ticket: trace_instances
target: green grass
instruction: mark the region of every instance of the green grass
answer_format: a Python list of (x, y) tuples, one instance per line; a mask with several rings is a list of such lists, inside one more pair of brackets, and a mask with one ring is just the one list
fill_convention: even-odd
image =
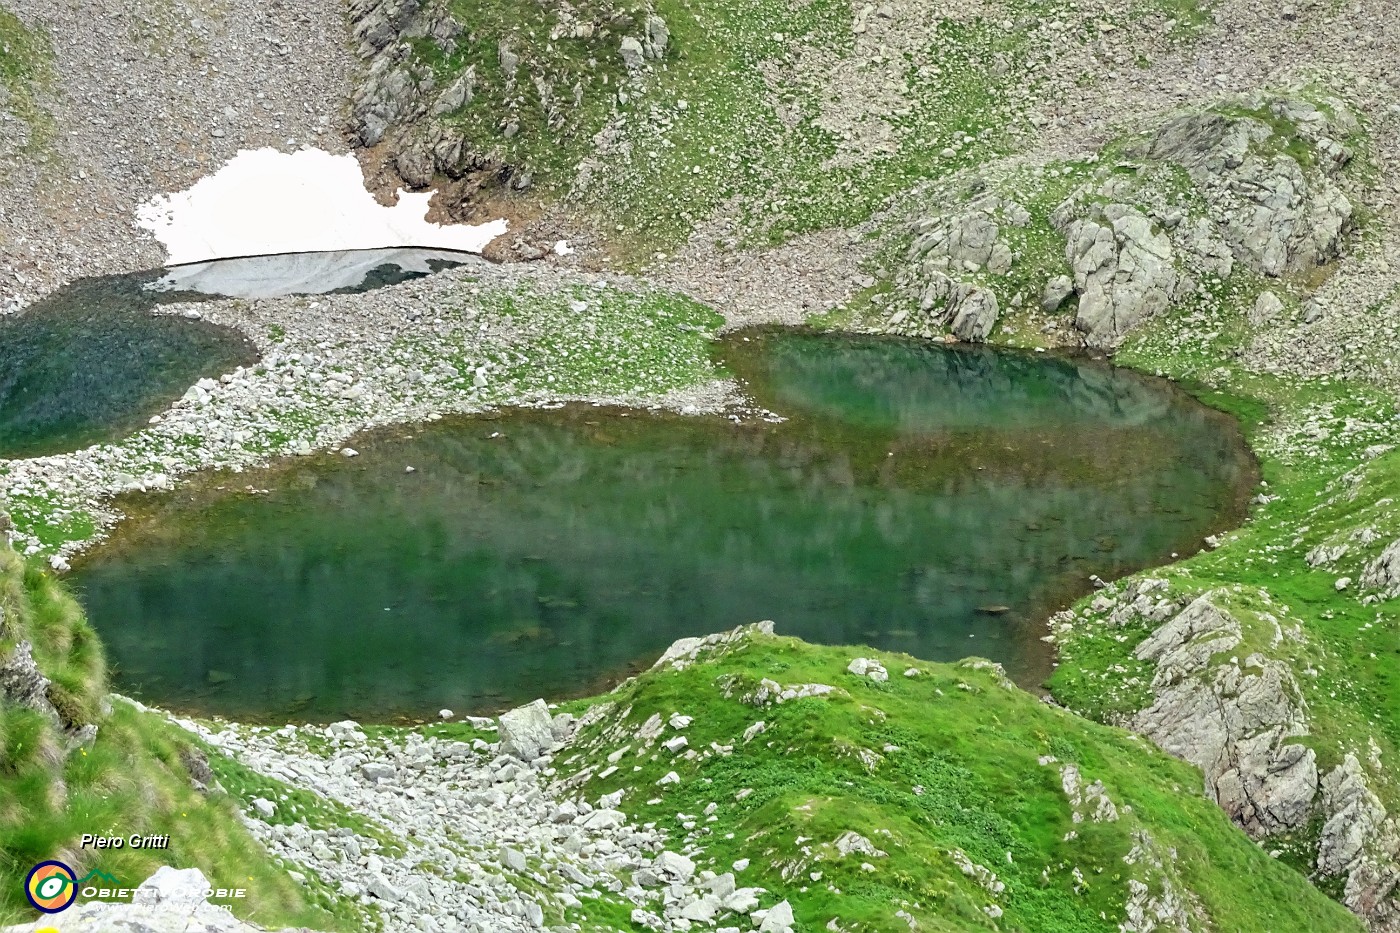
[[(821, 929), (832, 917), (865, 930), (907, 931), (902, 909), (925, 930), (1111, 931), (1122, 921), (1129, 877), (1190, 891), (1214, 929), (1237, 931), (1299, 929), (1358, 930), (1355, 919), (1312, 888), (1291, 868), (1264, 855), (1198, 794), (1200, 774), (1125, 732), (1098, 726), (1046, 705), (973, 667), (930, 664), (868, 649), (815, 647), (790, 638), (754, 637), (718, 659), (677, 672), (645, 673), (605, 698), (613, 708), (555, 763), (564, 774), (607, 767), (606, 755), (627, 746), (614, 774), (585, 781), (588, 798), (626, 788), (622, 809), (686, 842), (700, 866), (724, 873), (741, 856), (753, 859), (737, 883), (767, 888), (764, 905), (789, 897), (804, 928)], [(1099, 779), (1121, 815), (1116, 822), (1074, 821), (1058, 769), (1074, 762), (1087, 784)], [(694, 715), (684, 734), (696, 756), (674, 755), (633, 735), (650, 716)], [(759, 708), (741, 701), (764, 677), (785, 685), (821, 682), (843, 692)], [(855, 656), (880, 658), (892, 676), (884, 685), (846, 673), (846, 664)], [(840, 855), (831, 843), (848, 830), (860, 833), (888, 855)], [(1005, 891), (993, 890), (959, 868), (957, 851), (994, 873)], [(1164, 858), (1161, 872), (1125, 861), (1135, 844)], [(746, 744), (741, 735), (759, 719), (767, 728)], [(672, 769), (682, 778), (677, 784), (656, 784)], [(995, 904), (1005, 915), (994, 921), (986, 909)]]
[[(411, 41), (415, 69), (442, 89), (471, 67), (476, 78), (473, 101), (439, 121), (459, 131), (476, 149), (531, 175), (537, 196), (570, 204), (591, 217), (629, 264), (679, 245), (697, 224), (726, 203), (738, 204), (748, 242), (780, 242), (805, 232), (859, 223), (911, 184), (973, 166), (1016, 147), (1024, 92), (1041, 81), (1027, 67), (1033, 44), (1026, 25), (1066, 10), (1058, 0), (1018, 0), (1010, 5), (1015, 25), (1007, 29), (996, 19), (950, 17), (889, 27), (873, 45), (862, 46), (852, 26), (856, 8), (843, 0), (791, 4), (775, 0), (714, 0), (699, 7), (684, 0), (607, 9), (595, 0), (573, 4), (578, 20), (598, 24), (593, 36), (549, 38), (557, 19), (552, 5), (455, 0), (450, 7), (466, 32), (448, 52), (429, 38)], [(893, 81), (907, 103), (871, 117), (884, 127), (870, 137), (844, 138), (833, 113), (871, 109), (863, 91), (831, 76), (841, 70), (877, 89)], [(671, 39), (663, 60), (651, 62), (640, 82), (631, 81), (618, 50), (623, 36), (642, 37), (649, 9), (666, 20)], [(499, 48), (503, 40), (520, 61), (513, 80), (501, 70)], [(870, 30), (886, 30), (885, 22), (872, 12)]]

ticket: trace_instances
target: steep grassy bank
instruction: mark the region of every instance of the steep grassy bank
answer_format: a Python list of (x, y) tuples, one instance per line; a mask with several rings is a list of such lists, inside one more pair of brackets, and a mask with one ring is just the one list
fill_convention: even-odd
[[(1189, 380), (1204, 399), (1243, 416), (1266, 478), (1250, 522), (1218, 544), (1167, 569), (1121, 582), (1052, 621), (1061, 661), (1050, 685), (1057, 699), (1094, 718), (1145, 730), (1207, 768), (1207, 788), (1274, 853), (1312, 875), (1325, 890), (1357, 907), (1387, 897), (1396, 854), (1389, 816), (1400, 804), (1392, 762), (1400, 743), (1400, 684), (1394, 672), (1400, 650), (1400, 612), (1393, 557), (1400, 530), (1393, 503), (1400, 490), (1400, 458), (1393, 449), (1397, 410), (1393, 389), (1365, 382), (1261, 376), (1227, 366), (1212, 371), (1210, 386), (1194, 381), (1196, 362), (1152, 349), (1175, 344), (1149, 333), (1119, 359)], [(1280, 663), (1289, 710), (1260, 725), (1281, 730), (1280, 749), (1296, 745), (1316, 755), (1317, 795), (1301, 794), (1302, 810), (1296, 820), (1256, 811), (1254, 795), (1216, 786), (1222, 770), (1205, 762), (1215, 752), (1181, 742), (1157, 721), (1172, 675), (1146, 642), (1170, 613), (1201, 597), (1240, 622), (1240, 632), (1219, 643), (1200, 669), (1188, 673), (1205, 697), (1227, 694), (1222, 682), (1230, 669), (1258, 673)], [(1353, 772), (1366, 791), (1360, 812), (1343, 813), (1342, 797), (1328, 791), (1327, 776)], [(1355, 830), (1359, 844), (1338, 852), (1336, 834)]]
[[(866, 649), (817, 647), (787, 638), (754, 634), (671, 652), (652, 670), (625, 684), (584, 713), (585, 730), (557, 758), (556, 767), (590, 797), (621, 792), (621, 808), (640, 821), (656, 821), (703, 868), (790, 899), (802, 929), (933, 930), (1117, 931), (1159, 928), (1251, 930), (1360, 929), (1356, 919), (1304, 883), (1301, 876), (1254, 846), (1197, 792), (1199, 773), (1127, 732), (1095, 725), (1016, 690), (987, 662), (938, 665)], [(876, 662), (874, 677), (847, 669), (860, 656)]]
[[(74, 599), (46, 572), (0, 548), (0, 794), (0, 923), (19, 922), (32, 916), (23, 894), (23, 880), (34, 863), (59, 858), (81, 874), (97, 869), (133, 888), (160, 866), (199, 867), (216, 886), (247, 888), (248, 900), (230, 904), (237, 913), (270, 927), (303, 924), (322, 929), (355, 928), (329, 910), (330, 900), (293, 882), (264, 852), (241, 823), (231, 797), (213, 788), (214, 777), (188, 737), (156, 715), (108, 698), (101, 646)], [(110, 849), (99, 852), (78, 846), (81, 834), (170, 834), (170, 848), (163, 850)]]

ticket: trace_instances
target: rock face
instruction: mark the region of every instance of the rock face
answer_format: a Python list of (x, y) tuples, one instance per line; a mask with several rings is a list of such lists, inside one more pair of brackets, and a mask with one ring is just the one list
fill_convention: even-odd
[[(442, 201), (444, 211), (483, 187), (502, 185), (520, 192), (532, 184), (535, 169), (517, 155), (507, 155), (503, 142), (532, 134), (548, 134), (554, 141), (591, 137), (600, 128), (592, 123), (584, 99), (613, 95), (630, 80), (640, 80), (673, 50), (672, 33), (664, 18), (653, 13), (642, 17), (597, 0), (546, 0), (529, 6), (512, 26), (492, 22), (489, 15), (469, 23), (458, 20), (447, 0), (354, 0), (349, 4), (353, 38), (368, 69), (352, 96), (350, 130), (359, 145), (377, 150), (369, 158), (413, 190), (435, 186), (455, 196)], [(583, 67), (574, 55), (559, 54), (556, 42), (587, 47), (593, 63)], [(468, 109), (486, 117), (467, 128), (461, 118)], [(492, 42), (487, 60), (470, 60), (486, 42)], [(443, 60), (461, 70), (439, 73)]]
[(1374, 931), (1392, 931), (1400, 928), (1400, 908), (1393, 896), (1400, 878), (1400, 832), (1380, 801), (1368, 786), (1362, 766), (1354, 755), (1348, 754), (1343, 763), (1328, 774), (1322, 782), (1324, 823), (1318, 849), (1317, 870), (1324, 875), (1347, 877), (1342, 900), (1345, 905), (1367, 921)]
[(983, 275), (1004, 276), (1013, 269), (1017, 257), (1002, 238), (1003, 226), (1020, 227), (1029, 222), (1029, 214), (1017, 203), (992, 196), (974, 199), (959, 213), (922, 220), (916, 226), (917, 235), (907, 256), (915, 279), (922, 283), (916, 319), (906, 317), (890, 322), (902, 331), (922, 333), (931, 328), (947, 327), (956, 338), (969, 342), (985, 342), (996, 326), (1001, 308), (993, 287)]
[(1299, 828), (1310, 817), (1318, 786), (1317, 756), (1311, 749), (1285, 740), (1307, 734), (1305, 711), (1292, 673), (1284, 663), (1255, 654), (1242, 663), (1213, 665), (1211, 659), (1235, 648), (1242, 641), (1240, 623), (1230, 614), (1216, 607), (1209, 594), (1195, 600), (1138, 646), (1135, 656), (1158, 665), (1152, 683), (1157, 700), (1134, 718), (1131, 726), (1170, 752), (1202, 768), (1206, 791), (1238, 824), (1256, 836)]
[[(1328, 99), (1326, 111), (1304, 100), (1256, 95), (1226, 99), (1212, 109), (1166, 119), (1156, 131), (1100, 155), (1115, 159), (1090, 171), (1053, 165), (1035, 168), (1034, 183), (1076, 172), (1089, 176), (1048, 213), (1048, 228), (1015, 198), (1027, 197), (1025, 177), (997, 180), (993, 170), (958, 189), (938, 188), (939, 213), (911, 221), (913, 239), (905, 267), (895, 276), (900, 302), (885, 324), (896, 332), (922, 334), (945, 328), (963, 340), (985, 340), (997, 324), (1000, 309), (1038, 303), (1043, 314), (1055, 315), (1073, 294), (1079, 298), (1072, 328), (1056, 339), (1114, 351), (1137, 326), (1200, 292), (1203, 281), (1230, 279), (1239, 264), (1263, 276), (1305, 275), (1341, 256), (1354, 212), (1335, 177), (1352, 156), (1340, 142), (1359, 128), (1342, 103)], [(1265, 292), (1249, 319), (1256, 324), (1277, 319), (1283, 306), (1277, 295)], [(1063, 266), (1045, 246), (1054, 244), (1063, 236)], [(1061, 332), (1053, 316), (1044, 333)]]
[(1221, 607), (1229, 594), (1211, 591), (1184, 603), (1168, 596), (1166, 580), (1136, 580), (1121, 593), (1100, 598), (1093, 611), (1108, 613), (1106, 622), (1115, 627), (1146, 620), (1158, 625), (1133, 651), (1137, 658), (1155, 665), (1152, 702), (1125, 723), (1171, 753), (1201, 768), (1206, 791), (1242, 829), (1258, 840), (1279, 833), (1310, 834), (1322, 820), (1314, 857), (1318, 876), (1344, 879), (1343, 902), (1375, 931), (1400, 930), (1400, 905), (1394, 896), (1400, 876), (1400, 831), (1368, 784), (1366, 772), (1353, 753), (1324, 776), (1314, 750), (1294, 740), (1309, 735), (1308, 712), (1290, 667), (1283, 661), (1256, 651), (1243, 658), (1234, 653), (1249, 639), (1245, 621)]
[(1075, 324), (1091, 346), (1114, 347), (1140, 322), (1164, 310), (1174, 297), (1179, 279), (1173, 263), (1173, 251), (1170, 239), (1141, 212), (1126, 204), (1095, 206), (1089, 216), (1065, 223), (1066, 259), (1073, 272), (1074, 290), (1081, 296)]
[(41, 712), (57, 724), (59, 717), (48, 697), (49, 680), (42, 674), (32, 656), (32, 645), (27, 641), (21, 641), (0, 664), (0, 700)]
[(1380, 556), (1366, 566), (1362, 579), (1363, 586), (1381, 590), (1389, 598), (1400, 598), (1400, 539), (1389, 545)]

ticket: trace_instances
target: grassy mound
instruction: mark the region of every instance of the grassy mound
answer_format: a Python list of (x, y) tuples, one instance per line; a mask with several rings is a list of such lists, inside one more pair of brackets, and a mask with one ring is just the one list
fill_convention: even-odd
[[(1357, 920), (1248, 840), (1199, 790), (1200, 773), (1125, 732), (1089, 723), (1013, 688), (994, 665), (976, 660), (949, 667), (866, 649), (818, 647), (790, 638), (756, 635), (702, 651), (699, 660), (679, 670), (667, 664), (626, 683), (584, 717), (590, 723), (557, 765), (590, 799), (623, 790), (621, 808), (640, 821), (657, 823), (688, 848), (700, 868), (722, 874), (750, 860), (736, 875), (739, 886), (760, 886), (791, 901), (801, 929), (908, 930), (1119, 931), (1150, 916), (1172, 928), (1248, 931), (1361, 929)], [(889, 674), (885, 682), (850, 673), (847, 666), (858, 656), (876, 659)]]
[[(205, 764), (188, 739), (161, 718), (122, 701), (108, 701), (102, 649), (74, 599), (38, 564), (26, 564), (8, 548), (0, 548), (0, 667), (12, 672), (27, 649), (49, 683), (38, 697), (0, 696), (0, 925), (32, 918), (23, 893), (23, 878), (36, 862), (57, 857), (81, 873), (100, 869), (132, 888), (162, 865), (200, 868), (216, 886), (246, 888), (248, 900), (232, 904), (236, 913), (266, 926), (307, 925), (326, 930), (343, 926), (327, 908), (329, 900), (319, 905), (265, 854), (243, 826), (228, 795), (196, 786), (192, 773), (212, 783)], [(98, 835), (169, 834), (171, 846), (166, 850), (82, 849), (78, 843), (85, 832)]]

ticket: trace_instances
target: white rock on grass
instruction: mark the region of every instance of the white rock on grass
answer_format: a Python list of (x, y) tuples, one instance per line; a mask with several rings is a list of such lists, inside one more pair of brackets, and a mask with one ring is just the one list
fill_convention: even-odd
[(759, 933), (789, 933), (793, 928), (795, 921), (791, 907), (788, 901), (784, 900), (766, 912), (759, 927)]
[(888, 680), (888, 674), (882, 663), (876, 660), (864, 658), (856, 658), (849, 663), (847, 671), (857, 676), (865, 677), (878, 682), (884, 682)]

